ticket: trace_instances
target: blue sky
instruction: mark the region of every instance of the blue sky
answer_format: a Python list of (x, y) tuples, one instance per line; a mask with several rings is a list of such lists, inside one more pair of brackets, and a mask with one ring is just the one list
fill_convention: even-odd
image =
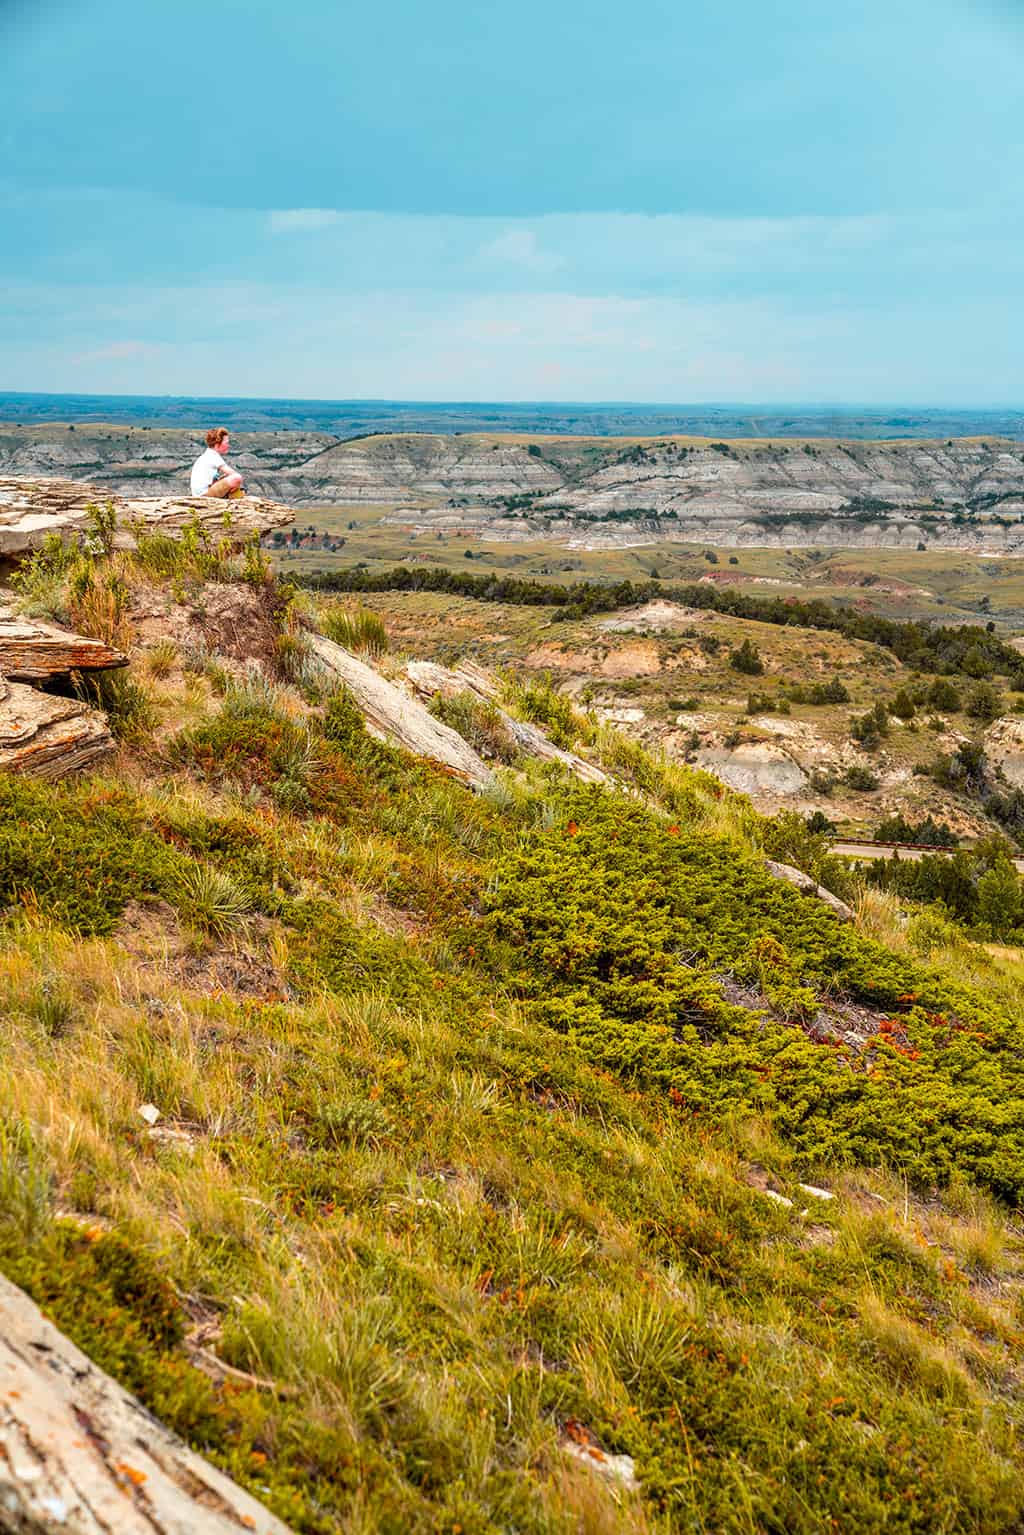
[(386, 7), (324, 0), (131, 3), (126, 0), (0, 0), (0, 389), (381, 398), (1020, 404), (1024, 281), (1024, 0), (864, 0), (841, 9), (803, 0), (611, 7), (602, 0), (523, 0), (515, 7), (391, 0)]

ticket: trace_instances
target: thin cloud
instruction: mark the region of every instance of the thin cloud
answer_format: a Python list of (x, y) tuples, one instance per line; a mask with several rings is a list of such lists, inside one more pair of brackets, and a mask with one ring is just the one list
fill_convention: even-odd
[(269, 215), (268, 226), (272, 234), (303, 232), (314, 232), (335, 226), (342, 220), (342, 214), (336, 210), (321, 208), (299, 208), (287, 210), (272, 210)]
[(74, 364), (78, 364), (148, 358), (160, 352), (159, 346), (139, 340), (122, 340), (74, 356), (71, 360)]
[(486, 262), (509, 266), (535, 273), (550, 273), (564, 264), (563, 258), (541, 247), (534, 231), (528, 228), (510, 228), (481, 247), (480, 256)]

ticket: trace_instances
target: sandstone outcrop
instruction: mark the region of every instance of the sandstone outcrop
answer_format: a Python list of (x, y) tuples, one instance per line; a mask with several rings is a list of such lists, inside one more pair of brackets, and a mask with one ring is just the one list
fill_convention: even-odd
[(128, 657), (98, 640), (73, 633), (41, 620), (22, 618), (0, 605), (0, 676), (10, 681), (34, 683), (49, 683), (69, 677), (71, 672), (91, 672), (123, 667), (128, 663)]
[(468, 661), (452, 670), (432, 662), (414, 661), (407, 664), (406, 673), (416, 690), (427, 699), (439, 694), (450, 698), (466, 691), (488, 703), (496, 712), (506, 730), (520, 752), (539, 760), (557, 763), (582, 781), (593, 783), (611, 783), (609, 777), (599, 768), (576, 755), (556, 747), (538, 727), (525, 721), (518, 720), (496, 705), (494, 682), (487, 672)]
[(802, 871), (783, 863), (766, 858), (765, 863), (768, 871), (775, 879), (792, 885), (805, 895), (813, 896), (827, 906), (842, 922), (852, 922), (856, 916), (853, 910), (845, 903)]
[(697, 765), (715, 776), (732, 789), (751, 796), (773, 795), (786, 796), (800, 793), (808, 783), (807, 774), (791, 754), (782, 747), (769, 742), (740, 743), (736, 748), (718, 747), (703, 747), (694, 755)]
[(404, 691), (346, 649), (320, 634), (309, 633), (307, 640), (312, 657), (337, 682), (346, 688), (362, 713), (369, 731), (378, 738), (433, 762), (457, 779), (477, 789), (491, 786), (494, 782), (492, 774), (482, 759), (459, 734), (435, 718), (419, 700)]
[(91, 768), (116, 749), (105, 716), (79, 700), (44, 693), (30, 686), (0, 679), (0, 772), (9, 772), (54, 780)]
[(52, 1325), (22, 1291), (0, 1275), (0, 1529), (26, 1535), (108, 1535), (241, 1535), (288, 1535), (287, 1527), (252, 1497), (183, 1444)]
[(991, 762), (1000, 767), (1007, 781), (1015, 787), (1024, 787), (1024, 719), (1017, 717), (1004, 717), (995, 721), (985, 733), (985, 750)]
[(49, 534), (56, 533), (65, 539), (88, 534), (90, 526), (89, 506), (112, 503), (118, 521), (113, 543), (121, 548), (135, 545), (134, 529), (177, 536), (193, 520), (217, 539), (229, 538), (236, 546), (253, 533), (262, 535), (292, 522), (294, 514), (288, 507), (248, 495), (229, 502), (214, 498), (192, 498), (174, 495), (148, 499), (124, 498), (104, 486), (61, 479), (0, 478), (0, 559), (17, 560), (33, 552)]

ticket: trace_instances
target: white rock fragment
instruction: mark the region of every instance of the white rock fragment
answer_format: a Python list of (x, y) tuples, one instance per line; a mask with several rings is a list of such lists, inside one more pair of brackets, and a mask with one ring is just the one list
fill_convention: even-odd
[(635, 1474), (635, 1464), (633, 1458), (626, 1454), (618, 1455), (607, 1454), (595, 1446), (578, 1444), (568, 1440), (562, 1440), (561, 1447), (562, 1451), (609, 1480), (617, 1482), (632, 1492), (640, 1486)]
[(766, 1188), (760, 1191), (768, 1198), (779, 1205), (788, 1208), (793, 1208), (794, 1202), (786, 1196), (770, 1188)]
[(834, 1193), (830, 1191), (817, 1186), (801, 1183), (798, 1186), (801, 1191), (813, 1198), (823, 1201), (832, 1201), (835, 1197)]
[(148, 1139), (159, 1145), (192, 1153), (195, 1149), (195, 1141), (193, 1136), (185, 1130), (162, 1125), (158, 1125), (149, 1129), (146, 1133)]
[(141, 1118), (151, 1127), (155, 1125), (161, 1117), (161, 1112), (156, 1106), (151, 1103), (146, 1103), (138, 1107), (138, 1112)]

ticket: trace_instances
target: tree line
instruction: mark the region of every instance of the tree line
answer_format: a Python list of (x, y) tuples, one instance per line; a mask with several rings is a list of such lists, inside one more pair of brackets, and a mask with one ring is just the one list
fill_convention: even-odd
[(323, 591), (362, 593), (407, 592), (439, 592), (490, 602), (556, 608), (555, 618), (569, 621), (640, 604), (660, 597), (689, 607), (779, 626), (808, 627), (875, 644), (888, 650), (905, 665), (918, 671), (983, 678), (999, 673), (1007, 676), (1013, 686), (1024, 689), (1024, 657), (985, 626), (954, 627), (894, 620), (844, 607), (832, 607), (823, 600), (757, 595), (731, 589), (721, 590), (697, 584), (675, 585), (659, 581), (603, 583), (580, 581), (569, 584), (549, 584), (519, 577), (475, 574), (443, 568), (397, 567), (381, 572), (353, 568), (291, 576), (296, 583)]

